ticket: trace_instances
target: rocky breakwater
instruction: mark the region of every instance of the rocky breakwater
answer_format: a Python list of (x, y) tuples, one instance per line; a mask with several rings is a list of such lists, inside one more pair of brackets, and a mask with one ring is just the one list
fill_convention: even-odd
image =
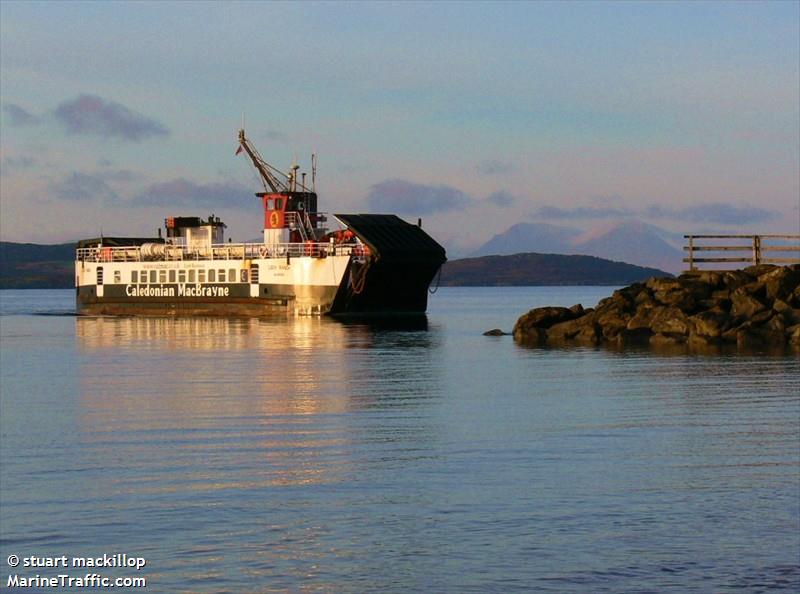
[(595, 345), (600, 344), (623, 345), (633, 344), (706, 346), (731, 344), (743, 349), (782, 348), (788, 346), (800, 351), (800, 265), (786, 266), (760, 265), (733, 272), (704, 271), (684, 274), (676, 278), (655, 278), (620, 289), (598, 303), (597, 307), (584, 309), (580, 304), (570, 307), (545, 307), (533, 309), (519, 318), (513, 330), (514, 339), (521, 344), (560, 345), (569, 343)]

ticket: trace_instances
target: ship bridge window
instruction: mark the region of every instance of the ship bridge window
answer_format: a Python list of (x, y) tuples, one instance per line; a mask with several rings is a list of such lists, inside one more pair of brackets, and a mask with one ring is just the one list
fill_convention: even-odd
[(226, 282), (226, 273), (225, 269), (221, 269), (219, 270), (218, 271), (218, 280), (221, 284), (222, 283)]
[(229, 273), (228, 280), (229, 282), (234, 283), (236, 282), (236, 273), (235, 269), (229, 269)]
[(195, 283), (196, 279), (196, 270), (192, 269), (188, 271), (188, 282), (191, 283)]
[(208, 283), (212, 283), (216, 282), (216, 271), (215, 269), (211, 269), (209, 270), (208, 271)]
[(186, 270), (179, 270), (178, 273), (178, 282), (182, 284), (186, 282)]
[(131, 273), (131, 283), (133, 284), (137, 284), (138, 282), (138, 271), (136, 270), (132, 270)]
[(169, 270), (169, 283), (175, 283), (176, 281), (176, 272), (173, 268), (172, 270)]
[(121, 271), (119, 270), (115, 270), (113, 276), (115, 285), (116, 284), (120, 284), (121, 282)]
[(167, 281), (167, 271), (165, 270), (160, 270), (159, 273), (159, 282), (163, 284)]
[(100, 266), (96, 268), (96, 284), (99, 285), (103, 285), (103, 268), (104, 267)]
[(150, 284), (155, 284), (157, 281), (157, 270), (152, 270), (150, 271), (149, 272), (149, 280)]
[(201, 269), (197, 271), (198, 275), (198, 282), (201, 283), (205, 283), (206, 281), (206, 271), (205, 269)]

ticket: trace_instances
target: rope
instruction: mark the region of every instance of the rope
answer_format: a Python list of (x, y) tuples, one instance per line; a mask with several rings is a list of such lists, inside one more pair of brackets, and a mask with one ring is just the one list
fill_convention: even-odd
[(354, 278), (351, 274), (351, 288), (354, 295), (359, 295), (363, 292), (366, 280), (367, 273), (369, 266), (369, 262), (368, 259), (360, 270), (357, 278)]
[(440, 280), (441, 276), (442, 268), (441, 266), (438, 271), (438, 272), (436, 280), (436, 286), (432, 291), (429, 285), (428, 289), (429, 294), (434, 294), (438, 291), (439, 287)]

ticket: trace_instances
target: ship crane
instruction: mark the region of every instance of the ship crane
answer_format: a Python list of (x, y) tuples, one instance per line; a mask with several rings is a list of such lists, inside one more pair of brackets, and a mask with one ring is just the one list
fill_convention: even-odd
[(302, 183), (298, 179), (299, 164), (293, 163), (288, 173), (284, 173), (265, 161), (245, 134), (244, 129), (240, 129), (238, 137), (240, 145), (235, 154), (245, 151), (259, 175), (264, 191), (255, 194), (262, 200), (264, 207), (264, 215), (265, 243), (299, 242), (316, 241), (317, 237), (325, 230), (317, 225), (325, 220), (324, 215), (316, 212), (317, 202), (316, 193), (305, 186), (305, 173), (302, 174)]
[(242, 150), (247, 154), (260, 176), (265, 192), (279, 193), (292, 191), (291, 186), (291, 178), (265, 161), (250, 141), (246, 138), (244, 129), (239, 129), (239, 137), (240, 149), (237, 154)]

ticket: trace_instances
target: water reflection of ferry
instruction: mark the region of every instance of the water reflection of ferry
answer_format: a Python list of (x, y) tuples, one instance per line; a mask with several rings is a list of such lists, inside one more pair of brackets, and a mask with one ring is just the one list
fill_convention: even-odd
[(256, 194), (262, 200), (264, 215), (263, 243), (224, 243), (225, 224), (217, 217), (172, 217), (165, 220), (166, 237), (140, 238), (104, 237), (79, 241), (76, 256), (77, 312), (86, 314), (197, 315), (261, 315), (280, 312), (303, 314), (420, 313), (426, 311), (428, 287), (446, 258), (444, 249), (417, 225), (412, 225), (393, 215), (347, 214), (328, 215), (318, 211), (315, 184), (315, 162), (312, 158), (312, 185), (307, 187), (304, 172), (298, 180), (297, 164), (286, 175), (263, 160), (241, 129), (238, 152), (246, 152), (262, 180), (264, 191)]
[[(123, 452), (132, 460), (144, 450), (161, 452), (148, 465), (153, 473), (122, 484), (109, 479), (108, 490), (125, 488), (140, 493), (207, 490), (329, 483), (346, 480), (363, 456), (375, 453), (374, 442), (399, 445), (392, 455), (409, 460), (430, 437), (429, 428), (417, 414), (404, 414), (434, 401), (441, 392), (441, 366), (436, 363), (436, 337), (425, 331), (402, 332), (324, 317), (273, 318), (153, 317), (79, 316), (75, 319), (77, 348), (80, 355), (80, 404), (78, 412), (85, 442), (103, 466), (110, 464), (107, 459)], [(386, 423), (373, 426), (374, 417), (357, 413), (392, 407), (399, 412)], [(165, 480), (165, 474), (180, 469), (174, 480)]]

